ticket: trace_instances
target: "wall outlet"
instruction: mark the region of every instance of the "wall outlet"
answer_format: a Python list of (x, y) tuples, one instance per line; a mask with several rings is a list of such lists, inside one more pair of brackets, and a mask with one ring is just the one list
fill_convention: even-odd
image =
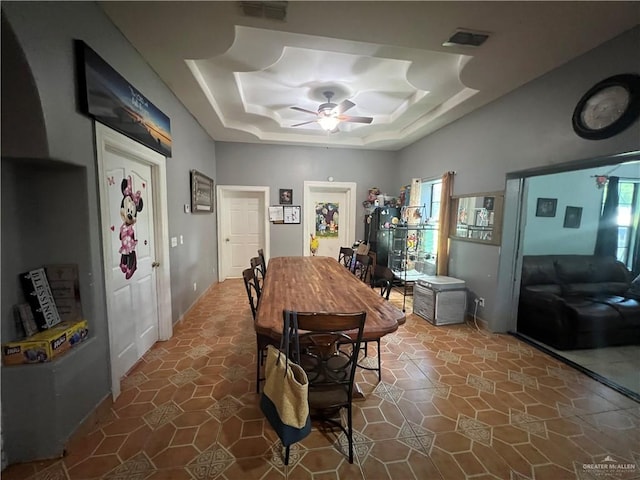
[(197, 291), (197, 284), (195, 281), (193, 284), (193, 290), (196, 291)]
[(485, 305), (485, 299), (482, 297), (480, 297), (476, 299), (477, 302), (480, 307), (484, 307)]

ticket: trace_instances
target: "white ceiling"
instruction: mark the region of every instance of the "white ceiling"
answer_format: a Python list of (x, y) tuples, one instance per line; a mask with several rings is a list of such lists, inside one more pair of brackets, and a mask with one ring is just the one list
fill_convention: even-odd
[[(285, 21), (244, 16), (237, 1), (199, 2), (101, 2), (102, 8), (214, 140), (397, 150), (639, 24), (640, 2), (408, 2), (388, 1), (326, 2), (304, 1), (288, 2)], [(325, 100), (321, 92), (333, 90), (335, 103), (348, 99), (356, 104), (347, 115), (374, 117), (371, 124), (341, 123), (338, 133), (327, 134), (314, 122), (296, 128), (291, 125), (315, 119), (311, 114), (290, 109), (292, 105), (315, 112)], [(459, 28), (490, 33), (490, 37), (480, 48), (441, 46)]]

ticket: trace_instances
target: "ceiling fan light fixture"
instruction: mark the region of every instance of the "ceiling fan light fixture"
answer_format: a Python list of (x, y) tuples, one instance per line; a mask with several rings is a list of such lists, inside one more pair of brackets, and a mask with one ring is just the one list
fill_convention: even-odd
[(340, 122), (339, 118), (335, 116), (323, 116), (318, 119), (318, 122), (322, 129), (329, 132), (334, 130)]

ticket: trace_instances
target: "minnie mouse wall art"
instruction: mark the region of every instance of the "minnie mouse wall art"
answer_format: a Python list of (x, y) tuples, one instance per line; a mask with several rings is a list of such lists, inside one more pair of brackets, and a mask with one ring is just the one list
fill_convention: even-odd
[(123, 222), (120, 228), (119, 235), (121, 246), (118, 252), (121, 254), (120, 267), (121, 271), (125, 274), (125, 279), (130, 279), (133, 275), (137, 268), (137, 264), (135, 248), (137, 244), (134, 227), (137, 220), (137, 215), (143, 208), (143, 202), (140, 191), (133, 192), (132, 180), (131, 175), (121, 181), (121, 189), (123, 196), (120, 207), (120, 215)]

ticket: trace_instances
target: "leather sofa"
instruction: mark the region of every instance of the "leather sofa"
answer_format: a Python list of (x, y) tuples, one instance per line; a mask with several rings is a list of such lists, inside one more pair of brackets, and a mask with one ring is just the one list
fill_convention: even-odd
[(518, 316), (518, 332), (560, 350), (593, 348), (634, 344), (640, 344), (640, 299), (629, 292), (631, 274), (623, 264), (612, 257), (600, 257), (588, 255), (540, 255), (523, 257), (523, 261)]

